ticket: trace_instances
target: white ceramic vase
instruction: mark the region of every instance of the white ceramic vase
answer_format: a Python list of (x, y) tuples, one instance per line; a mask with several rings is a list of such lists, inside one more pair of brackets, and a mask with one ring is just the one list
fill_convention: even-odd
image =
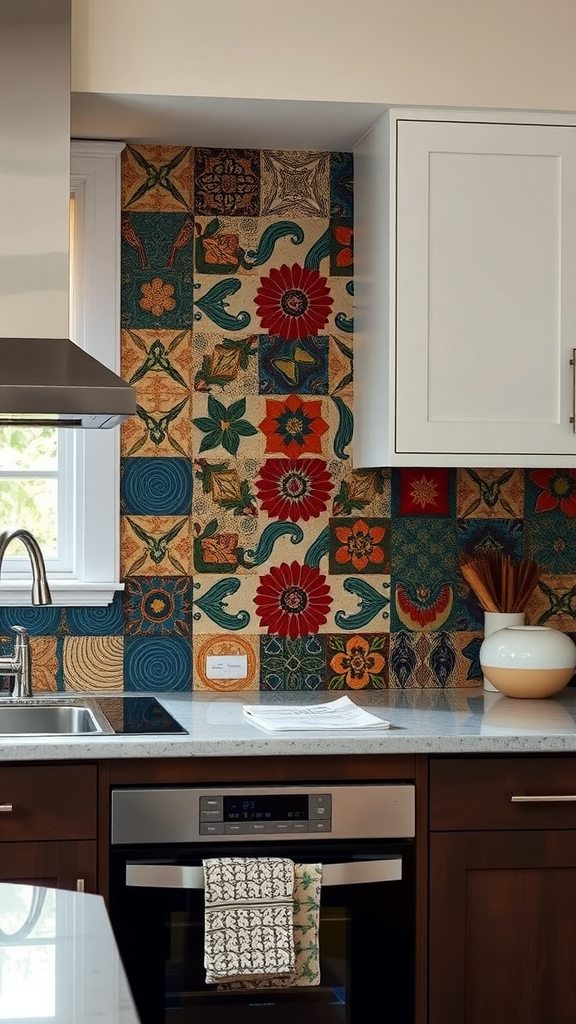
[(509, 697), (530, 698), (546, 698), (560, 691), (570, 680), (576, 667), (576, 645), (566, 633), (547, 627), (519, 625), (509, 626), (490, 634), (483, 642), (480, 649), (480, 662), (483, 673), (499, 691)]
[[(522, 612), (515, 613), (497, 612), (486, 612), (484, 614), (484, 636), (485, 638), (497, 631), (508, 626), (516, 626), (523, 625), (525, 621), (525, 614)], [(485, 690), (498, 693), (497, 689), (484, 674), (483, 679), (483, 686)]]

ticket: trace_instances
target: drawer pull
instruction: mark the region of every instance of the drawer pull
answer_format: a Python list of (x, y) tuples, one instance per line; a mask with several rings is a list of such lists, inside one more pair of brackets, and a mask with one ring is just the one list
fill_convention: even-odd
[(555, 795), (511, 795), (510, 800), (515, 803), (545, 803), (576, 802), (576, 795), (572, 794), (563, 795), (557, 794)]
[(0, 804), (0, 813), (9, 813), (13, 811), (13, 805), (10, 803), (3, 803), (5, 804)]

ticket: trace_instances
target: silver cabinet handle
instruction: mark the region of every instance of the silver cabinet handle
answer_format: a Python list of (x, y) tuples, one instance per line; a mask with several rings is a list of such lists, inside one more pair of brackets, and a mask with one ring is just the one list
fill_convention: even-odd
[[(202, 866), (126, 863), (126, 886), (189, 889), (204, 889), (204, 874)], [(390, 859), (358, 861), (323, 865), (322, 886), (329, 886), (392, 881), (402, 879), (402, 857), (394, 857)]]
[(576, 795), (572, 794), (561, 795), (560, 793), (555, 795), (511, 795), (510, 800), (514, 803), (551, 803), (572, 802), (576, 802)]
[(13, 811), (13, 805), (10, 803), (3, 803), (5, 804), (0, 804), (0, 813), (9, 813)]
[(85, 879), (81, 877), (77, 878), (76, 889), (77, 892), (84, 893), (85, 891)]

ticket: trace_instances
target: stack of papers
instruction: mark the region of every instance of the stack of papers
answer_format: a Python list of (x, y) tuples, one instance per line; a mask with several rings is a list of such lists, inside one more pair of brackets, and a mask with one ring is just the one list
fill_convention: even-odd
[(245, 719), (260, 727), (270, 731), (297, 730), (325, 730), (342, 729), (389, 728), (389, 722), (381, 719), (353, 703), (346, 695), (338, 699), (324, 704), (287, 706), (283, 705), (243, 705), (243, 714)]

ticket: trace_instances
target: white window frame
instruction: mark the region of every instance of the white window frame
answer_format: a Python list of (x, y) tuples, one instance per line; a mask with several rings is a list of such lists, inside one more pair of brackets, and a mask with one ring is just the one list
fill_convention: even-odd
[[(73, 140), (71, 144), (71, 189), (75, 202), (75, 246), (77, 298), (71, 339), (118, 374), (120, 366), (120, 159), (125, 143)], [(73, 567), (71, 573), (47, 573), (53, 604), (57, 606), (104, 606), (110, 604), (116, 592), (125, 589), (119, 578), (120, 554), (120, 429), (114, 427), (109, 429), (75, 430), (73, 478), (75, 513), (73, 517)], [(12, 574), (3, 566), (0, 593), (0, 606), (25, 606), (31, 604), (31, 572)]]

